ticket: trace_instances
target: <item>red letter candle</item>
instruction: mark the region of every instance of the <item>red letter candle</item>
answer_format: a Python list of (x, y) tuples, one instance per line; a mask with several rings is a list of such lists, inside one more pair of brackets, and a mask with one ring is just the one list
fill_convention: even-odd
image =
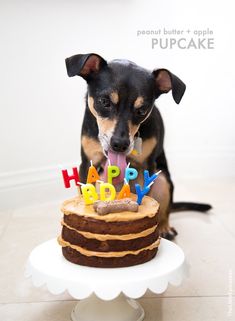
[(75, 185), (77, 186), (80, 185), (76, 182), (79, 182), (79, 177), (78, 170), (75, 166), (73, 169), (72, 167), (73, 174), (71, 175), (69, 175), (67, 170), (62, 170), (62, 172), (65, 188), (70, 188), (70, 181), (73, 180), (75, 181)]

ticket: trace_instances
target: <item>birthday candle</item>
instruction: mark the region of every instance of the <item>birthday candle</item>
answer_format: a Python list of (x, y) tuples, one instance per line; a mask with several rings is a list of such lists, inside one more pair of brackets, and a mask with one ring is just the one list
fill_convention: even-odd
[(109, 165), (108, 168), (108, 183), (111, 184), (112, 184), (112, 183), (113, 178), (117, 178), (115, 177), (119, 176), (120, 172), (120, 168), (118, 166), (114, 165)]
[(116, 191), (113, 185), (109, 183), (104, 183), (100, 184), (100, 200), (105, 201), (107, 201), (114, 200), (116, 196)]
[(93, 166), (92, 161), (91, 159), (90, 164), (91, 162), (91, 166), (89, 167), (87, 179), (87, 183), (93, 183), (97, 181), (98, 180), (100, 180), (100, 177), (95, 167)]
[(142, 187), (138, 184), (135, 184), (135, 186), (137, 197), (137, 203), (140, 205), (144, 196), (150, 191), (150, 186), (143, 187), (143, 189), (140, 188)]
[(161, 172), (161, 170), (156, 173), (154, 173), (150, 178), (149, 176), (149, 172), (148, 170), (144, 170), (144, 187), (146, 187), (150, 185), (151, 183), (155, 181), (155, 180)]
[(129, 182), (129, 180), (133, 180), (137, 178), (138, 174), (138, 171), (136, 169), (127, 167), (125, 170), (125, 178), (128, 184)]
[(117, 197), (117, 199), (121, 199), (130, 197), (130, 186), (127, 182), (126, 179), (124, 179), (125, 183), (122, 188)]
[(75, 181), (76, 186), (78, 186), (78, 183), (80, 179), (79, 178), (78, 169), (75, 167), (73, 168), (72, 169), (73, 174), (71, 175), (69, 175), (67, 169), (62, 170), (62, 172), (65, 188), (70, 188), (70, 181), (73, 180)]
[(91, 184), (81, 184), (82, 186), (81, 188), (85, 204), (90, 205), (88, 204), (93, 204), (94, 202), (98, 200), (98, 194), (96, 192), (95, 186)]

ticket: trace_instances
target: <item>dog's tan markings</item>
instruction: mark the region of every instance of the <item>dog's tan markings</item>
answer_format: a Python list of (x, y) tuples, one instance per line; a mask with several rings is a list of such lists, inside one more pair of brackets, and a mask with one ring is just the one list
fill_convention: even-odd
[(111, 120), (107, 118), (103, 118), (98, 116), (97, 118), (97, 122), (99, 130), (100, 133), (103, 134), (107, 134), (113, 132), (115, 128), (117, 121), (116, 119)]
[(130, 154), (129, 157), (129, 158), (134, 160), (136, 162), (141, 164), (149, 157), (157, 143), (157, 139), (154, 137), (147, 139), (143, 141), (142, 146), (142, 153), (139, 155), (134, 155)]
[(94, 98), (90, 96), (88, 98), (88, 106), (92, 114), (96, 117), (97, 117), (97, 113), (94, 107)]
[(119, 100), (119, 97), (117, 91), (113, 91), (112, 93), (111, 91), (110, 98), (113, 104), (117, 104)]
[(96, 140), (90, 137), (83, 135), (85, 136), (82, 136), (81, 142), (84, 152), (89, 160), (92, 160), (94, 165), (98, 165), (103, 159), (104, 157), (103, 150), (100, 143)]
[(117, 120), (111, 120), (107, 118), (105, 118), (98, 116), (97, 112), (94, 107), (94, 98), (90, 96), (88, 98), (88, 105), (90, 110), (92, 114), (96, 117), (98, 126), (99, 128), (99, 132), (102, 134), (113, 131), (116, 125)]
[(161, 173), (155, 181), (152, 187), (151, 188), (149, 196), (153, 197), (155, 199), (161, 204), (159, 213), (159, 217), (160, 223), (159, 228), (161, 229), (161, 233), (165, 231), (163, 230), (169, 228), (168, 223), (169, 210), (170, 198), (170, 185), (167, 179), (166, 178), (164, 173)]
[(133, 122), (129, 121), (128, 120), (129, 133), (133, 139), (138, 130), (140, 125), (135, 125), (131, 123)]
[(137, 108), (138, 108), (142, 107), (144, 100), (145, 99), (141, 96), (138, 96), (134, 103), (134, 107)]

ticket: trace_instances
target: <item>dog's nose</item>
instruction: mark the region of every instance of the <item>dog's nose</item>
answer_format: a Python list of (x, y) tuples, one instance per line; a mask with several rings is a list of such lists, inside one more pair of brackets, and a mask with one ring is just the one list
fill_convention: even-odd
[(128, 149), (130, 142), (128, 138), (121, 137), (117, 137), (113, 136), (111, 139), (111, 149), (112, 147), (113, 151), (118, 152), (124, 152)]

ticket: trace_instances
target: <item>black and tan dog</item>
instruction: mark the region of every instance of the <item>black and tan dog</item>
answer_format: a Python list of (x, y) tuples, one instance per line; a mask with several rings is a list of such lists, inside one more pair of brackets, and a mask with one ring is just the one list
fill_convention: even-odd
[[(158, 200), (160, 204), (160, 228), (162, 236), (172, 240), (177, 233), (174, 228), (170, 227), (168, 221), (170, 211), (180, 209), (206, 211), (210, 209), (210, 205), (193, 203), (173, 203), (173, 185), (168, 168), (163, 146), (164, 132), (163, 122), (160, 114), (154, 103), (159, 96), (172, 90), (173, 99), (178, 104), (181, 100), (186, 88), (185, 84), (177, 77), (166, 69), (157, 69), (152, 72), (138, 66), (132, 62), (124, 60), (114, 60), (110, 62), (105, 61), (101, 56), (92, 53), (75, 55), (66, 59), (67, 72), (70, 77), (77, 75), (83, 77), (89, 86), (86, 98), (86, 107), (82, 130), (81, 152), (82, 160), (80, 167), (80, 178), (83, 183), (86, 178), (90, 161), (102, 171), (107, 157), (111, 152), (119, 161), (121, 168), (125, 159), (140, 172), (147, 168), (151, 174), (161, 169), (161, 173), (151, 189), (151, 196)], [(132, 154), (133, 147), (137, 136), (143, 140), (140, 154)], [(142, 180), (142, 175), (138, 175), (138, 179)]]

